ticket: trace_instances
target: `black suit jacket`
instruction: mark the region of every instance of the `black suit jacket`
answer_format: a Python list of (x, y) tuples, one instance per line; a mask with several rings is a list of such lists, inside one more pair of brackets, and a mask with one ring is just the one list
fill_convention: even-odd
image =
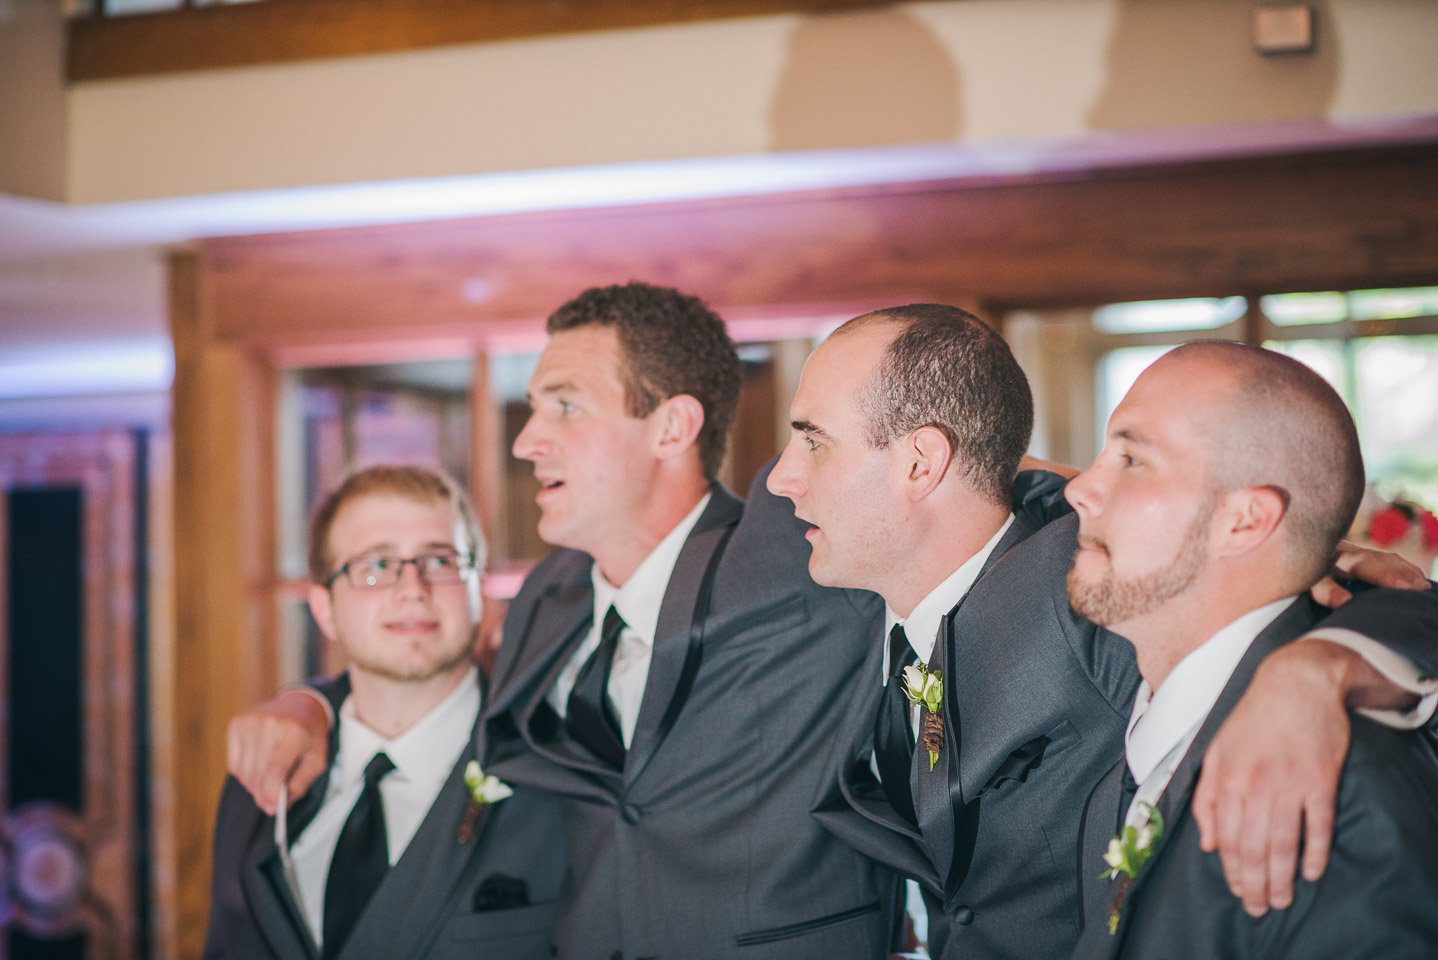
[[(846, 723), (815, 806), (818, 820), (868, 855), (919, 881), (929, 908), (930, 951), (937, 958), (1066, 958), (1077, 942), (1083, 918), (1081, 867), (1076, 864), (1086, 799), (1123, 751), (1123, 733), (1140, 680), (1130, 643), (1078, 617), (1068, 605), (1064, 578), (1076, 549), (1077, 518), (1066, 516), (1035, 532), (1031, 497), (1023, 495), (1015, 524), (993, 553), (972, 590), (945, 620), (942, 641), (936, 647), (944, 677), (944, 748), (932, 773), (921, 749), (911, 784), (918, 808), (919, 826), (908, 825), (891, 807), (869, 771), (882, 651), (874, 642), (853, 713)], [(1357, 629), (1432, 668), (1438, 622), (1432, 617), (1438, 598), (1430, 594), (1370, 590), (1332, 614), (1326, 624)]]
[[(461, 772), (476, 753), (472, 739), (401, 858), (388, 872), (340, 954), (340, 960), (461, 960), (480, 956), (518, 960), (548, 960), (552, 955), (554, 908), (566, 873), (558, 802), (550, 795), (517, 786), (512, 797), (483, 808), (473, 834), (463, 843), (460, 828), (469, 800)], [(274, 818), (264, 815), (237, 781), (228, 778), (222, 795), (215, 830), (211, 910), (204, 956), (209, 960), (224, 958), (295, 960), (318, 958), (314, 941), (285, 880), (273, 840)], [(317, 810), (328, 785), (328, 771), (291, 808), (288, 819), (292, 838)], [(336, 706), (348, 691), (344, 678), (325, 686), (324, 692)], [(331, 762), (338, 741), (331, 736)]]
[(1117, 934), (1109, 934), (1108, 921), (1117, 882), (1100, 878), (1103, 850), (1119, 826), (1121, 759), (1089, 799), (1081, 864), (1086, 910), (1085, 931), (1074, 958), (1134, 957), (1320, 960), (1324, 958), (1401, 960), (1438, 957), (1438, 754), (1430, 731), (1404, 734), (1357, 717), (1339, 794), (1331, 861), (1318, 882), (1297, 881), (1293, 906), (1253, 919), (1228, 891), (1217, 854), (1202, 853), (1190, 807), (1204, 752), (1267, 654), (1313, 627), (1321, 611), (1301, 597), (1257, 638), (1233, 674), (1157, 804), (1166, 825), (1164, 837), (1123, 901)]
[(511, 606), (495, 671), (495, 692), (486, 714), (487, 768), (506, 779), (562, 793), (577, 883), (561, 901), (557, 933), (561, 958), (711, 958), (870, 958), (885, 955), (891, 942), (896, 878), (823, 830), (809, 815), (810, 802), (834, 733), (846, 712), (882, 608), (875, 596), (819, 588), (807, 575), (808, 548), (789, 502), (767, 494), (760, 474), (746, 506), (719, 487), (682, 549), (665, 594), (637, 728), (622, 771), (610, 768), (568, 737), (544, 698), (593, 620), (590, 556), (558, 550), (536, 568)]

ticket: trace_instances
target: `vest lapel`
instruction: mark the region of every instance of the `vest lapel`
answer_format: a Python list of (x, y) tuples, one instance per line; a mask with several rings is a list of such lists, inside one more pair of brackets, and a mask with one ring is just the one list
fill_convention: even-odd
[(455, 764), (421, 825), (398, 862), (387, 873), (342, 951), (339, 960), (400, 960), (394, 945), (414, 944), (413, 957), (423, 956), (455, 908), (455, 899), (478, 864), (485, 823), (492, 811), (481, 807), (481, 820), (473, 835), (461, 844), (459, 829), (469, 803), (469, 793), (463, 781), (464, 766), (475, 757), (473, 739)]
[[(882, 683), (870, 682), (864, 685), (865, 694), (854, 710), (844, 736), (844, 762), (838, 781), (840, 792), (849, 805), (870, 821), (915, 840), (919, 839), (919, 831), (894, 810), (885, 795), (882, 786), (873, 778), (870, 759), (875, 749), (874, 736), (875, 717), (881, 706), (886, 688)], [(881, 676), (885, 643), (874, 645), (862, 668), (866, 678), (877, 678)]]
[[(884, 687), (876, 682), (865, 683), (863, 699), (857, 703), (841, 736), (842, 753), (835, 756), (841, 765), (813, 813), (824, 824), (835, 811), (853, 810), (862, 820), (856, 825), (851, 818), (840, 833), (845, 841), (865, 855), (894, 867), (933, 892), (939, 890), (939, 879), (922, 846), (919, 831), (894, 810), (872, 770), (874, 719), (883, 697)], [(876, 644), (861, 668), (866, 678), (878, 679), (882, 669), (884, 644)]]
[(702, 642), (714, 577), (725, 548), (742, 513), (742, 503), (717, 484), (712, 487), (711, 499), (682, 548), (670, 577), (658, 617), (650, 665), (632, 742), (626, 754), (625, 781), (633, 783), (642, 773), (676, 721), (688, 697), (702, 657)]

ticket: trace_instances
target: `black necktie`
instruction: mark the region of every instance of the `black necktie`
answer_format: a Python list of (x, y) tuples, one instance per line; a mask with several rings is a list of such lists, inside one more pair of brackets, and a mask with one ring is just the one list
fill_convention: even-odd
[(567, 704), (566, 727), (571, 737), (590, 749), (596, 756), (618, 769), (623, 768), (625, 749), (616, 710), (608, 694), (608, 685), (621, 632), (626, 624), (612, 604), (606, 613), (598, 646), (579, 671)]
[(915, 742), (911, 718), (911, 702), (905, 692), (903, 670), (918, 660), (901, 624), (895, 624), (889, 635), (889, 651), (890, 669), (880, 708), (875, 720), (874, 742), (876, 763), (884, 791), (894, 809), (911, 823), (917, 823), (910, 781)]
[(369, 900), (382, 881), (389, 867), (387, 839), (383, 804), (379, 791), (379, 781), (394, 769), (394, 763), (382, 751), (373, 757), (364, 771), (364, 786), (340, 833), (331, 862), (325, 890), (323, 920), (323, 959), (330, 960), (337, 956)]

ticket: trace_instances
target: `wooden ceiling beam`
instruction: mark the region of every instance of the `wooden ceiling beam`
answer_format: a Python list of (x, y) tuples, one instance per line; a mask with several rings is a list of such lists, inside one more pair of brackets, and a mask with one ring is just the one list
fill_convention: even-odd
[(417, 224), (211, 240), (203, 246), (218, 336), (277, 343), (333, 339), (337, 331), (374, 336), (517, 336), (585, 286), (641, 279), (695, 291), (732, 317), (840, 315), (896, 302), (977, 299), (993, 305), (1077, 305), (1133, 299), (1438, 283), (1438, 145), (1408, 147), (1107, 172), (1082, 178), (991, 183), (938, 183), (606, 209), (552, 212)]

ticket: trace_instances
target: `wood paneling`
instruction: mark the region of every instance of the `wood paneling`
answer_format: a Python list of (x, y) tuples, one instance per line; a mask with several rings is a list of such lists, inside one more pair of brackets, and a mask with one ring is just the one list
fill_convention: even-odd
[[(72, 489), (79, 495), (78, 557), (68, 558), (79, 570), (80, 647), (79, 651), (80, 755), (50, 757), (58, 769), (75, 762), (80, 771), (79, 810), (68, 810), (68, 802), (58, 797), (34, 797), (14, 810), (0, 785), (0, 843), (12, 850), (9, 831), (23, 823), (74, 841), (79, 847), (82, 895), (73, 900), (60, 896), (50, 911), (31, 910), (23, 894), (6, 903), (6, 922), (35, 937), (63, 936), (83, 930), (92, 956), (128, 960), (137, 956), (137, 917), (136, 862), (140, 853), (135, 815), (136, 783), (135, 577), (136, 439), (121, 430), (90, 433), (46, 433), (0, 437), (0, 518), (5, 514), (5, 498), (17, 490)], [(7, 618), (0, 606), (0, 682), (12, 643), (66, 642), (64, 634), (51, 638), (43, 634), (6, 637)], [(0, 761), (6, 760), (7, 732), (0, 721)], [(0, 581), (4, 580), (5, 550), (0, 550)], [(0, 548), (6, 543), (0, 519)], [(47, 885), (31, 878), (37, 889)]]
[(542, 0), (266, 0), (260, 3), (210, 6), (113, 18), (85, 17), (70, 22), (67, 71), (70, 80), (88, 80), (387, 52), (452, 44), (475, 43), (575, 32), (629, 28), (726, 18), (875, 6), (874, 0)]
[[(203, 250), (214, 293), (216, 336), (271, 345), (355, 339), (467, 338), (483, 344), (530, 329), (557, 305), (587, 286), (639, 278), (698, 292), (730, 317), (838, 314), (914, 300), (1042, 305), (1097, 303), (1111, 300), (1427, 283), (1438, 275), (1438, 145), (1417, 146), (1104, 172), (1082, 178), (938, 183), (213, 240)], [(463, 291), (482, 287), (493, 293), (485, 303), (471, 303)]]

